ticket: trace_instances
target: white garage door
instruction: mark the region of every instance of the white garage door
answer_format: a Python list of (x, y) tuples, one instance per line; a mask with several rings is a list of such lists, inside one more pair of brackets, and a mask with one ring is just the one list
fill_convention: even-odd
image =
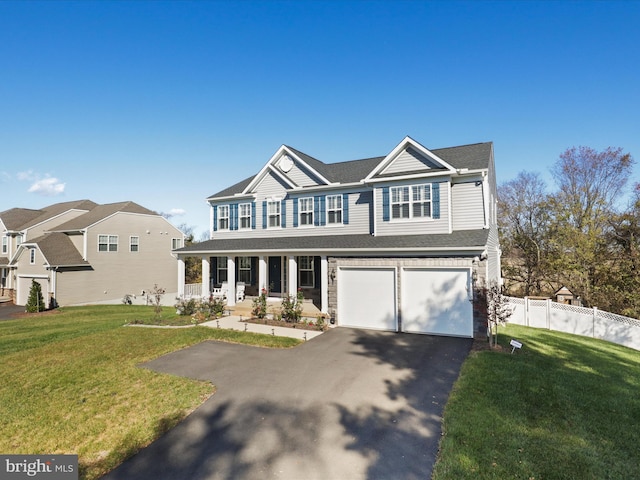
[(408, 332), (424, 333), (468, 337), (473, 337), (473, 314), (470, 290), (471, 286), (470, 269), (433, 269), (407, 268), (402, 270), (401, 282), (402, 286), (401, 298), (402, 324), (402, 331)]
[(343, 326), (397, 331), (396, 280), (396, 268), (355, 268), (341, 267), (338, 271), (338, 323)]
[(49, 293), (48, 290), (48, 279), (40, 277), (25, 277), (19, 276), (18, 279), (16, 302), (17, 305), (25, 305), (28, 301), (30, 291), (32, 283), (32, 280), (34, 280), (40, 284), (44, 301), (46, 307), (48, 305), (47, 301)]

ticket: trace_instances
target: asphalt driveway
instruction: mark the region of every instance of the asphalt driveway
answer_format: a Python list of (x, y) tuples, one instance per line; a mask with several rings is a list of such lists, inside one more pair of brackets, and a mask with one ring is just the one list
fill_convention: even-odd
[(441, 416), (451, 388), (471, 347), (471, 339), (404, 334), (336, 328), (294, 349), (275, 350), (209, 341), (159, 358), (144, 365), (148, 369), (214, 382), (218, 391), (179, 425), (106, 476), (108, 480), (245, 479), (269, 478), (288, 479), (429, 479), (436, 456), (441, 430)]

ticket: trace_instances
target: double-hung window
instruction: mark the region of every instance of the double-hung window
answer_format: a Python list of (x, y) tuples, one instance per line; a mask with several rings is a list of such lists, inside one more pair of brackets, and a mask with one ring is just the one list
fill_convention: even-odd
[(243, 282), (248, 285), (251, 283), (251, 257), (238, 257), (238, 281)]
[(314, 256), (298, 256), (299, 276), (299, 283), (301, 287), (308, 287), (313, 288), (315, 275), (314, 274)]
[(138, 252), (139, 250), (139, 237), (137, 236), (131, 236), (130, 239), (130, 252)]
[(412, 217), (431, 218), (431, 187), (430, 183), (425, 185), (420, 185), (412, 186)]
[(218, 207), (218, 230), (229, 230), (229, 205), (222, 205)]
[(243, 203), (239, 205), (239, 229), (251, 229), (251, 203)]
[(327, 219), (327, 224), (342, 224), (342, 195), (331, 195), (326, 197)]
[(228, 266), (227, 257), (225, 256), (223, 257), (217, 257), (217, 279), (218, 283), (226, 282), (228, 278)]
[(6, 235), (2, 237), (2, 252), (3, 254), (7, 254), (8, 252), (8, 238)]
[(183, 244), (183, 239), (179, 238), (173, 238), (172, 241), (172, 249), (175, 250), (179, 248), (182, 248)]
[(409, 186), (404, 186), (402, 187), (391, 187), (391, 217), (394, 219), (405, 219), (410, 218)]
[(114, 252), (118, 251), (118, 235), (98, 235), (98, 251), (103, 252)]
[(314, 207), (314, 202), (313, 197), (308, 197), (304, 198), (300, 198), (299, 203), (300, 225), (314, 225), (313, 215)]
[(280, 201), (268, 201), (267, 203), (268, 223), (268, 227), (272, 228), (275, 227), (280, 227), (281, 223), (281, 217), (280, 219), (281, 211), (281, 206)]
[(391, 219), (431, 218), (432, 214), (432, 205), (431, 184), (395, 187), (391, 187)]

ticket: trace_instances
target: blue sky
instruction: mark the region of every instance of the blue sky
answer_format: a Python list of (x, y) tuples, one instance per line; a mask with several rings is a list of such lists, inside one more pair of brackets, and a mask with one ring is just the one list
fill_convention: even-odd
[[(257, 172), (283, 143), (328, 163), (388, 154), (407, 134), (430, 149), (493, 140), (499, 183), (515, 177), (520, 170), (539, 171), (551, 185), (550, 166), (570, 146), (621, 147), (640, 161), (640, 1), (558, 2), (332, 1), (132, 1), (22, 2), (0, 1), (0, 211), (14, 207), (37, 208), (56, 202), (88, 198), (103, 204), (130, 199), (154, 210), (173, 214), (172, 223), (192, 226), (198, 239), (208, 228), (206, 197)], [(640, 181), (637, 167), (632, 181)]]

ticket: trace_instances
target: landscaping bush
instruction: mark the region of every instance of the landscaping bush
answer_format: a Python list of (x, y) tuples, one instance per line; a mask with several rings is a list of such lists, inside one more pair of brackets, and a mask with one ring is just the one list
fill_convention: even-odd
[(281, 307), (282, 311), (282, 319), (289, 323), (297, 323), (300, 321), (302, 314), (302, 307), (304, 298), (302, 290), (299, 288), (296, 296), (290, 296), (288, 295), (283, 298)]
[(257, 318), (262, 319), (266, 318), (267, 310), (267, 303), (266, 299), (267, 295), (267, 290), (263, 287), (259, 296), (252, 301), (252, 315)]
[(47, 309), (43, 298), (41, 286), (39, 283), (32, 279), (28, 300), (26, 304), (26, 311), (30, 313), (41, 312)]

